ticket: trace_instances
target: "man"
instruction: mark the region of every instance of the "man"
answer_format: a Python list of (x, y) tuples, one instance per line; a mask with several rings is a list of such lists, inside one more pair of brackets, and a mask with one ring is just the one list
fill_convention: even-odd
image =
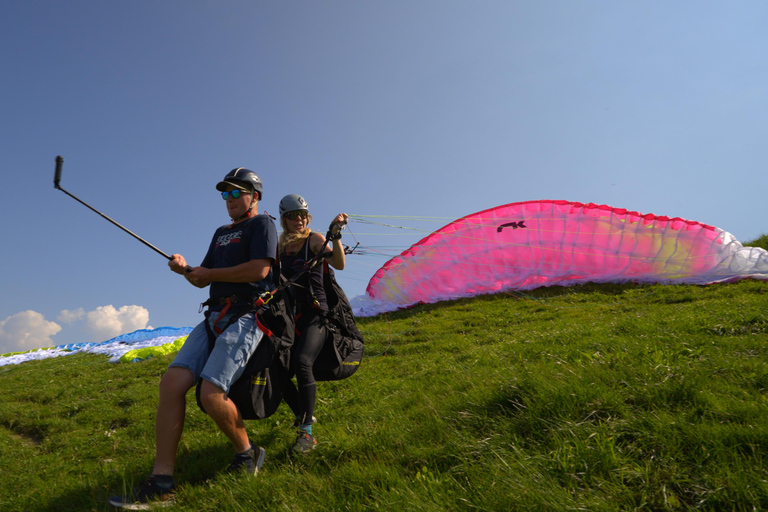
[[(253, 308), (254, 301), (260, 294), (273, 289), (272, 264), (277, 253), (277, 236), (274, 224), (269, 215), (258, 215), (258, 203), (262, 197), (262, 182), (254, 172), (244, 168), (238, 168), (229, 172), (215, 187), (222, 193), (232, 223), (217, 229), (201, 265), (193, 268), (188, 266), (183, 256), (175, 253), (169, 263), (171, 270), (182, 275), (194, 286), (202, 288), (210, 285), (205, 320), (194, 329), (161, 380), (156, 421), (156, 458), (151, 476), (129, 496), (111, 498), (110, 503), (115, 507), (127, 509), (145, 509), (149, 506), (172, 503), (174, 496), (173, 474), (177, 450), (184, 426), (187, 392), (202, 378), (201, 401), (207, 413), (233, 444), (236, 454), (228, 471), (243, 471), (255, 475), (265, 460), (265, 449), (251, 445), (239, 410), (227, 397), (230, 387), (242, 373), (250, 355), (254, 353), (263, 335), (257, 324)], [(213, 350), (208, 344), (214, 340)]]

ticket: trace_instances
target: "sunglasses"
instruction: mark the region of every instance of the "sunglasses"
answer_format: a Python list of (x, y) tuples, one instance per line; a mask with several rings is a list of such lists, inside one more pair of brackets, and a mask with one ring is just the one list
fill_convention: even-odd
[(291, 211), (284, 214), (285, 215), (283, 216), (289, 220), (295, 220), (300, 217), (305, 219), (308, 218), (308, 212), (303, 210), (299, 210), (295, 211)]
[(226, 200), (230, 197), (234, 199), (238, 199), (242, 194), (247, 194), (247, 192), (237, 189), (235, 189), (235, 190), (223, 192), (221, 194), (223, 199)]

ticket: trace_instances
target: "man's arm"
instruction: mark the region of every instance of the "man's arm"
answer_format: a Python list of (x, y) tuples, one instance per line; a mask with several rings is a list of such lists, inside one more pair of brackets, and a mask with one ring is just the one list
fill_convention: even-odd
[(207, 286), (212, 282), (248, 283), (261, 281), (267, 277), (272, 264), (272, 260), (268, 258), (256, 259), (231, 267), (211, 269), (203, 267), (194, 267), (191, 272), (184, 275), (190, 283), (200, 288)]

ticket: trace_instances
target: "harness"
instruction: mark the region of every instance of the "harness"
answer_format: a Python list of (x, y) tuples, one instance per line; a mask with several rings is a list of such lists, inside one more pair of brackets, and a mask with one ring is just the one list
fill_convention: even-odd
[[(308, 244), (306, 251), (304, 266), (289, 279), (284, 279), (271, 291), (262, 292), (254, 302), (250, 296), (243, 297), (236, 295), (207, 300), (200, 305), (200, 312), (205, 307), (224, 305), (211, 329), (208, 320), (205, 324), (209, 342), (209, 350), (213, 349), (216, 337), (213, 332), (219, 335), (246, 313), (254, 313), (257, 325), (267, 337), (271, 337), (273, 332), (260, 321), (259, 312), (266, 310), (269, 303), (277, 293), (286, 290), (295, 285), (297, 280), (305, 273), (309, 271), (323, 260), (325, 249), (331, 241), (341, 238), (341, 233), (333, 234), (333, 224), (331, 224), (325, 238), (325, 242), (318, 252), (312, 258), (308, 260)], [(233, 307), (237, 307), (237, 313), (222, 328), (217, 325)], [(280, 264), (278, 255), (273, 266), (273, 275), (278, 281), (280, 278)], [(317, 303), (312, 290), (310, 281), (310, 295), (315, 303)]]
[[(300, 306), (307, 306), (319, 311), (324, 311), (316, 292), (318, 283), (315, 281), (319, 278), (321, 289), (322, 287), (323, 273), (327, 271), (327, 261), (318, 261), (326, 256), (321, 252), (318, 260), (310, 265), (305, 262), (306, 269), (302, 267), (302, 271), (300, 276), (306, 273), (310, 273), (308, 277), (306, 285), (298, 283), (298, 279), (294, 280), (292, 286), (306, 291), (309, 300), (305, 299), (300, 301), (296, 298), (296, 303), (300, 310), (305, 309)], [(309, 263), (310, 259), (310, 237), (305, 240), (303, 245), (304, 261)], [(319, 265), (322, 265), (323, 269), (320, 272), (319, 276), (314, 276), (311, 272)], [(301, 315), (296, 315), (296, 321)]]
[[(325, 242), (318, 252), (311, 259), (307, 259), (308, 253), (305, 256), (305, 265), (289, 279), (287, 279), (272, 291), (261, 294), (254, 304), (257, 308), (262, 306), (267, 303), (273, 298), (275, 294), (292, 286), (296, 285), (296, 282), (302, 275), (310, 270), (319, 263), (324, 257), (324, 251), (330, 241), (340, 238), (340, 234), (333, 236), (329, 228)], [(279, 270), (279, 256), (277, 262)]]

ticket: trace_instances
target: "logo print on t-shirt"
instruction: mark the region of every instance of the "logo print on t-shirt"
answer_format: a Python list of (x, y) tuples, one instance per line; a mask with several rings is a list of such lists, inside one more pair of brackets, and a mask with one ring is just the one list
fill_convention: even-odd
[(222, 235), (218, 238), (215, 246), (218, 247), (229, 245), (231, 243), (240, 243), (240, 238), (242, 234), (242, 230), (235, 232), (224, 235)]

